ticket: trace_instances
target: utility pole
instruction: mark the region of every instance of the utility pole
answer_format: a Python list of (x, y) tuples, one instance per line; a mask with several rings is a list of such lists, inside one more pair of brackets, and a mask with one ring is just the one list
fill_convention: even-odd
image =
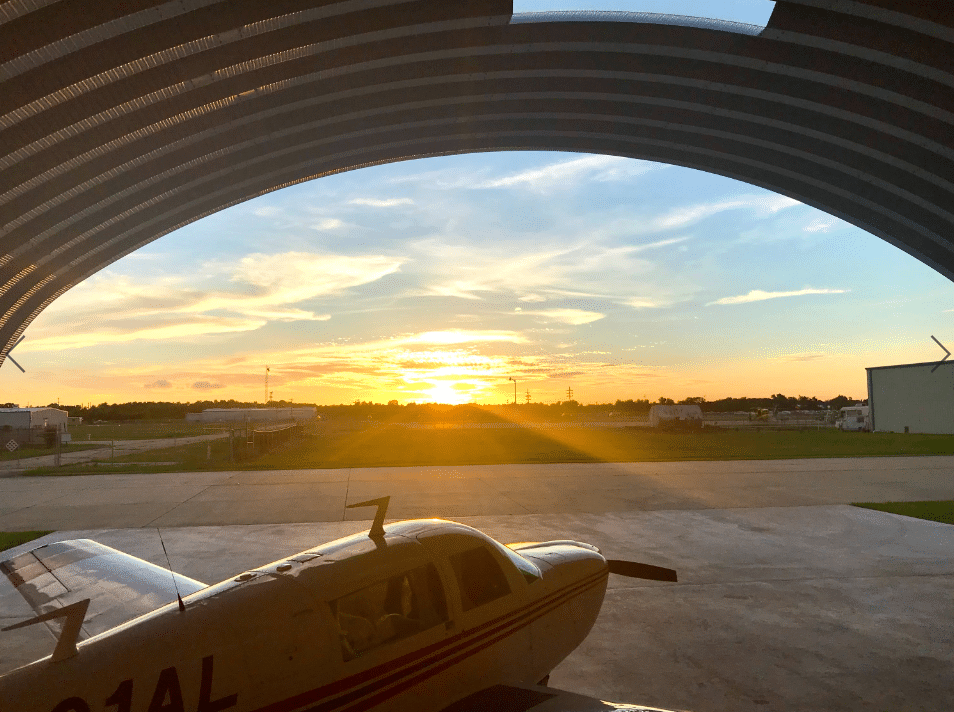
[(269, 377), (269, 373), (270, 369), (268, 365), (266, 365), (265, 382), (265, 396), (266, 394), (265, 404), (267, 407), (269, 400), (269, 383), (268, 385)]
[(512, 377), (508, 377), (508, 380), (513, 381), (514, 385), (514, 405), (518, 404), (517, 403), (517, 380)]
[(572, 388), (568, 387), (567, 392), (567, 400), (573, 400), (573, 393)]

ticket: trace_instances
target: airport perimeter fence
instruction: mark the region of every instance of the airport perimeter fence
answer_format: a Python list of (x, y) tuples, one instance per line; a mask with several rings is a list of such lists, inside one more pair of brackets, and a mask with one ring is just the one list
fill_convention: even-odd
[(254, 456), (270, 452), (282, 445), (287, 443), (296, 438), (301, 439), (304, 434), (304, 426), (298, 423), (254, 429), (251, 433), (251, 443)]
[[(648, 420), (632, 421), (588, 421), (496, 422), (486, 423), (450, 422), (370, 423), (370, 427), (397, 427), (412, 430), (496, 429), (556, 430), (589, 428), (594, 429), (652, 428)], [(703, 424), (706, 429), (784, 430), (817, 430), (834, 428), (835, 424), (813, 419), (799, 419), (760, 421), (734, 420), (706, 417)]]
[(508, 422), (472, 423), (466, 422), (394, 423), (381, 424), (388, 426), (393, 426), (408, 429), (424, 430), (459, 429), (526, 429), (530, 430), (545, 429), (602, 428), (648, 427), (648, 422), (630, 421), (607, 422), (585, 421), (554, 422), (543, 421), (541, 422)]

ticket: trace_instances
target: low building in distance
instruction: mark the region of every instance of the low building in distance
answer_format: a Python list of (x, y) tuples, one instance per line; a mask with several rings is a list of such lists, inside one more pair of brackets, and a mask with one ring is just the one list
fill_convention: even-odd
[(46, 433), (49, 429), (62, 434), (67, 433), (68, 417), (68, 411), (47, 407), (17, 408), (0, 408), (0, 444), (8, 442), (12, 438), (20, 444), (41, 444), (45, 442)]
[(217, 424), (226, 423), (235, 424), (256, 423), (302, 422), (315, 419), (317, 415), (317, 408), (313, 406), (298, 406), (292, 407), (257, 408), (214, 408), (206, 409), (199, 413), (186, 413), (186, 421), (207, 424)]
[(954, 434), (954, 362), (935, 363), (931, 362), (867, 368), (869, 416), (871, 430), (879, 432)]
[(651, 407), (649, 417), (650, 427), (674, 427), (681, 426), (702, 428), (703, 419), (701, 407), (697, 404), (681, 405), (668, 405), (658, 404)]

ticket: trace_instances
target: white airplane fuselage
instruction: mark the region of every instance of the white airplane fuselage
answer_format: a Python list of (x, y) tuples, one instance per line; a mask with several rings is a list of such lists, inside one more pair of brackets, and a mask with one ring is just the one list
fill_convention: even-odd
[(372, 540), (366, 533), (348, 537), (250, 571), (185, 597), (182, 611), (175, 602), (79, 643), (76, 655), (56, 662), (47, 657), (0, 677), (0, 712), (358, 712), (385, 710), (437, 711), (492, 684), (534, 684), (550, 673), (588, 634), (602, 606), (609, 570), (596, 547), (567, 541), (517, 546), (517, 554), (474, 529), (442, 520), (419, 520), (389, 525), (384, 536)]

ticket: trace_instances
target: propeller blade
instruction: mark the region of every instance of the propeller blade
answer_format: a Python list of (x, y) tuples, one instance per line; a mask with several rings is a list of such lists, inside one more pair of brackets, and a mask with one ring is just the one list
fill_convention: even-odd
[(621, 560), (607, 560), (610, 572), (615, 574), (632, 578), (660, 581), (673, 582), (677, 582), (677, 572), (671, 569), (634, 562)]

